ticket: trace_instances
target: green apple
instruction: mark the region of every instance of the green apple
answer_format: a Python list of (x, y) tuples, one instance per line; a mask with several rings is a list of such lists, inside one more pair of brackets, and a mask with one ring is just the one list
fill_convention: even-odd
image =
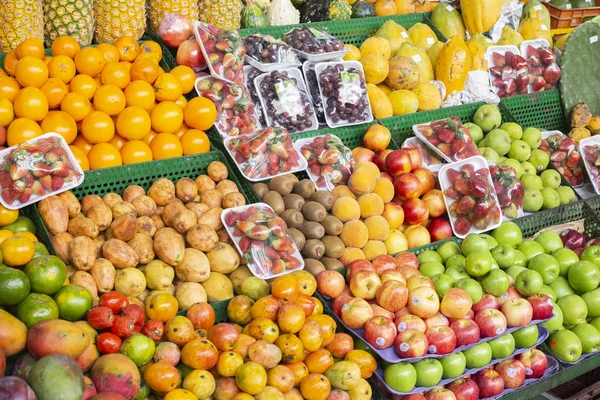
[(419, 361), (413, 364), (417, 375), (416, 385), (419, 387), (431, 387), (437, 385), (442, 378), (443, 372), (443, 368), (441, 363), (439, 360), (431, 358), (427, 358)]
[(519, 140), (521, 139), (523, 134), (523, 130), (521, 126), (519, 124), (512, 122), (504, 122), (500, 127), (500, 129), (502, 129), (509, 133), (511, 140), (516, 141), (514, 140)]
[(523, 271), (527, 270), (527, 268), (519, 266), (512, 266), (507, 269), (507, 273), (512, 279), (516, 281), (517, 276)]
[(461, 254), (461, 250), (459, 246), (454, 242), (452, 241), (448, 241), (450, 242), (446, 242), (440, 246), (437, 250), (438, 256), (439, 254), (441, 258), (443, 263), (446, 263), (448, 259), (454, 255), (458, 255)]
[(545, 254), (545, 251), (541, 244), (533, 240), (524, 240), (518, 245), (517, 249), (523, 253), (528, 261), (532, 260), (536, 256), (540, 254)]
[(587, 354), (600, 350), (600, 331), (592, 325), (588, 323), (582, 323), (572, 328), (571, 331), (577, 335), (581, 341), (583, 354)]
[(585, 249), (581, 255), (581, 260), (584, 260), (592, 262), (597, 266), (600, 267), (600, 246), (594, 245)]
[(479, 126), (474, 123), (469, 122), (464, 124), (464, 128), (465, 126), (469, 131), (474, 143), (477, 144), (482, 140), (483, 140), (484, 134), (482, 130)]
[(569, 268), (568, 275), (568, 280), (570, 285), (575, 291), (584, 292), (588, 292), (597, 288), (600, 283), (600, 271), (594, 263), (586, 260), (582, 260), (574, 264)]
[(566, 277), (571, 266), (579, 261), (577, 254), (572, 250), (564, 247), (556, 250), (552, 252), (552, 256), (556, 259), (559, 264), (560, 271), (560, 275)]
[(466, 359), (466, 367), (470, 369), (479, 368), (489, 365), (492, 359), (492, 350), (488, 342), (484, 342), (476, 345), (468, 350), (463, 351)]
[(519, 293), (523, 296), (530, 296), (539, 293), (543, 285), (543, 279), (541, 275), (537, 272), (532, 270), (525, 270), (520, 273), (515, 280), (515, 287)]
[(502, 116), (497, 106), (489, 104), (481, 106), (475, 113), (473, 117), (473, 122), (481, 128), (484, 133), (487, 133), (497, 128), (501, 125), (502, 121)]
[(504, 222), (492, 232), (492, 236), (496, 240), (498, 244), (506, 244), (510, 246), (515, 247), (522, 242), (522, 234), (520, 229), (518, 225), (511, 221)]
[(523, 167), (524, 174), (527, 174), (536, 175), (537, 172), (535, 166), (529, 162), (527, 161), (525, 161), (521, 163), (522, 169)]
[(561, 186), (561, 177), (559, 172), (555, 170), (551, 169), (543, 170), (540, 176), (542, 181), (543, 187), (549, 187), (555, 189)]
[(549, 320), (540, 324), (545, 327), (552, 333), (563, 328), (563, 314), (561, 309), (555, 301), (553, 311), (553, 317)]
[(490, 250), (490, 251), (498, 245), (498, 243), (495, 238), (487, 234), (485, 234), (481, 233), (480, 236), (486, 239), (488, 246), (488, 250)]
[(586, 303), (588, 310), (588, 318), (593, 318), (600, 317), (600, 288), (598, 288), (581, 295), (582, 298)]
[(497, 246), (491, 251), (492, 256), (497, 263), (500, 268), (507, 268), (511, 267), (514, 263), (516, 254), (516, 250), (511, 246), (505, 243)]
[(465, 268), (470, 275), (474, 277), (480, 277), (484, 275), (489, 272), (492, 266), (493, 260), (491, 253), (487, 250), (483, 251), (476, 251), (471, 253), (466, 257), (466, 261)]
[(463, 374), (466, 367), (466, 356), (461, 352), (456, 353), (440, 359), (443, 369), (443, 373), (442, 377), (445, 379), (455, 378), (460, 376)]
[(560, 206), (560, 200), (558, 194), (555, 189), (549, 187), (545, 187), (540, 191), (543, 197), (543, 209), (547, 210), (555, 208)]
[(540, 210), (544, 204), (544, 198), (540, 190), (529, 188), (525, 188), (523, 202), (523, 211), (533, 213)]
[(512, 167), (515, 171), (518, 180), (521, 176), (522, 176), (524, 171), (523, 170), (521, 164), (516, 160), (512, 158), (508, 158), (505, 160), (498, 164), (500, 165)]
[(563, 244), (561, 239), (559, 235), (552, 231), (544, 231), (538, 235), (535, 239), (535, 241), (541, 244), (548, 255), (559, 249), (563, 248)]
[(498, 164), (499, 164), (507, 160), (508, 158), (504, 156), (499, 156), (499, 159)]
[(546, 285), (543, 285), (542, 289), (540, 290), (540, 294), (545, 294), (549, 296), (552, 300), (555, 303), (558, 298), (556, 293), (550, 286)]
[(528, 161), (533, 165), (538, 173), (546, 169), (548, 165), (550, 160), (548, 154), (542, 150), (536, 149), (531, 150), (531, 155)]
[(529, 261), (528, 267), (529, 269), (538, 272), (542, 276), (544, 284), (548, 285), (553, 282), (558, 278), (560, 272), (560, 268), (558, 262), (551, 255), (547, 254), (539, 254)]
[(571, 363), (576, 361), (581, 357), (583, 349), (582, 348), (582, 344), (578, 336), (574, 333), (566, 329), (562, 329), (557, 331), (550, 335), (548, 341), (551, 352), (561, 361)]
[(415, 387), (417, 379), (417, 373), (412, 364), (404, 362), (393, 364), (391, 364), (386, 367), (384, 373), (384, 381), (394, 390), (400, 392), (411, 392)]
[(493, 269), (484, 276), (480, 282), (482, 288), (485, 293), (491, 294), (494, 296), (499, 296), (506, 292), (510, 285), (510, 279), (508, 274), (503, 271), (499, 269)]
[(463, 255), (467, 256), (471, 253), (475, 251), (484, 251), (488, 250), (488, 243), (484, 236), (472, 233), (466, 236), (462, 243), (461, 248)]
[(436, 292), (440, 298), (443, 298), (447, 291), (454, 287), (455, 281), (452, 277), (446, 274), (440, 274), (432, 277), (432, 280), (434, 284)]
[(538, 329), (537, 325), (531, 325), (520, 329), (512, 333), (513, 339), (514, 337), (516, 348), (530, 348), (534, 346), (538, 339)]
[(504, 358), (508, 357), (512, 355), (515, 349), (515, 340), (511, 334), (507, 334), (495, 339), (488, 342), (492, 350), (492, 358), (495, 359)]
[(479, 149), (481, 156), (482, 156), (488, 161), (496, 164), (500, 162), (500, 157), (497, 152), (493, 148), (489, 147), (480, 147)]
[(576, 196), (574, 190), (571, 188), (567, 186), (561, 186), (556, 189), (556, 190), (559, 196), (560, 201), (560, 205), (565, 205), (575, 201)]
[(555, 292), (557, 299), (559, 299), (570, 294), (574, 294), (575, 292), (571, 287), (567, 279), (563, 276), (559, 276), (555, 281), (548, 286)]
[(486, 135), (485, 140), (486, 146), (494, 149), (501, 156), (507, 155), (510, 149), (511, 142), (509, 134), (505, 131), (500, 129), (494, 129)]
[(558, 299), (557, 303), (561, 309), (565, 311), (563, 314), (563, 323), (566, 325), (574, 325), (586, 322), (588, 312), (586, 303), (581, 297), (575, 294), (570, 294), (565, 296)]
[(600, 317), (595, 317), (597, 318), (593, 318), (589, 323), (595, 327), (600, 331)]
[(530, 149), (538, 149), (541, 143), (542, 139), (541, 131), (538, 129), (531, 127), (530, 128), (526, 128), (523, 132), (522, 139), (523, 140), (532, 148)]
[(417, 256), (419, 263), (429, 262), (432, 261), (440, 263), (442, 262), (442, 258), (436, 251), (432, 250), (425, 250), (425, 251), (421, 253)]
[(457, 267), (464, 269), (464, 268), (466, 261), (466, 257), (461, 254), (457, 254), (452, 256), (447, 260), (445, 264), (446, 268)]
[(436, 275), (443, 274), (445, 271), (445, 267), (441, 262), (433, 261), (428, 261), (426, 262), (420, 263), (419, 270), (421, 274), (431, 278)]
[(456, 281), (455, 287), (460, 288), (464, 290), (468, 293), (471, 298), (473, 304), (477, 304), (481, 300), (483, 296), (483, 290), (481, 286), (478, 282), (473, 279), (469, 278), (464, 278)]
[(456, 282), (457, 282), (462, 279), (466, 278), (470, 278), (470, 275), (469, 275), (464, 267), (456, 266), (451, 266), (446, 269), (445, 274), (449, 276)]
[(524, 173), (521, 177), (520, 179), (523, 184), (524, 188), (526, 189), (530, 188), (531, 189), (541, 190), (543, 188), (543, 184), (541, 178), (538, 176), (534, 174)]
[(527, 265), (527, 259), (523, 253), (523, 252), (517, 249), (515, 249), (515, 260), (513, 265), (516, 266), (526, 267)]
[(528, 160), (531, 154), (531, 149), (529, 145), (525, 141), (521, 140), (515, 140), (511, 142), (510, 149), (508, 153), (509, 157), (519, 162), (523, 162)]

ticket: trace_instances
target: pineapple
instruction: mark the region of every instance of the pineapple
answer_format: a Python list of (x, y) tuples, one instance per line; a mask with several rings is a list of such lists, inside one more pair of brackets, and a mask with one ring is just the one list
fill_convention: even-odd
[(94, 0), (94, 15), (96, 20), (95, 27), (95, 34), (94, 38), (97, 43), (113, 43), (117, 38), (125, 36), (133, 37), (139, 40), (143, 34), (146, 27), (145, 0)]
[(93, 37), (94, 21), (92, 0), (44, 0), (45, 30), (45, 38), (47, 46), (50, 47), (53, 41), (62, 36), (71, 36), (76, 39), (80, 46), (87, 46), (91, 44)]
[(229, 30), (238, 29), (240, 28), (241, 18), (241, 9), (242, 7), (241, 0), (221, 0), (217, 1), (213, 0), (199, 0), (198, 4), (199, 8), (200, 21)]
[(160, 23), (165, 16), (172, 13), (177, 13), (185, 16), (193, 22), (194, 21), (198, 20), (198, 7), (197, 0), (148, 0), (147, 9), (148, 7), (148, 20), (150, 25), (150, 29), (154, 32), (158, 32), (158, 30)]
[(19, 43), (29, 38), (37, 38), (43, 41), (44, 35), (43, 0), (0, 0), (0, 52), (6, 52), (15, 49)]

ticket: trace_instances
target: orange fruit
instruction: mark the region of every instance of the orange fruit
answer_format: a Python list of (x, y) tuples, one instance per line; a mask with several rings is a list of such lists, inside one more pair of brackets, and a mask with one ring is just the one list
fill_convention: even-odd
[(133, 140), (137, 140), (141, 139), (149, 133), (151, 128), (151, 122), (150, 117), (146, 111), (142, 108), (137, 106), (132, 106), (124, 109), (117, 118), (116, 125), (116, 130), (119, 135), (127, 139)]
[(104, 85), (99, 87), (96, 92), (93, 99), (94, 108), (98, 111), (102, 111), (111, 116), (117, 115), (126, 107), (126, 100), (123, 91), (117, 86), (108, 84), (110, 85)]
[(62, 101), (66, 95), (69, 91), (67, 86), (61, 79), (57, 78), (49, 78), (40, 89), (44, 94), (48, 101), (48, 105), (50, 109), (54, 109), (60, 106)]
[(193, 128), (205, 131), (212, 127), (216, 120), (216, 109), (212, 101), (203, 97), (196, 97), (188, 102), (184, 110), (184, 119), (187, 125)]
[(152, 140), (150, 144), (154, 160), (157, 160), (169, 158), (182, 156), (183, 153), (181, 144), (177, 138), (177, 137), (172, 134), (168, 133), (160, 133), (155, 136)]
[(131, 64), (130, 75), (132, 81), (137, 80), (142, 80), (147, 82), (150, 84), (154, 83), (157, 78), (158, 74), (158, 67), (157, 63), (149, 59), (140, 59)]
[(156, 132), (165, 133), (174, 133), (181, 125), (183, 123), (184, 115), (183, 111), (172, 101), (163, 101), (155, 106), (151, 111), (150, 115), (152, 122), (152, 127)]
[(120, 61), (125, 61), (132, 62), (136, 58), (140, 51), (139, 45), (136, 39), (132, 37), (127, 36), (123, 36), (114, 41), (114, 45), (117, 49), (119, 53)]
[(210, 151), (210, 144), (209, 139), (206, 134), (202, 131), (194, 129), (190, 129), (184, 133), (180, 139), (183, 151), (183, 155), (187, 155), (203, 153)]
[(188, 101), (187, 101), (186, 97), (182, 95), (180, 98), (175, 101), (175, 104), (183, 110), (187, 104)]
[[(0, 203), (0, 226), (6, 226), (11, 224), (16, 221), (19, 216), (19, 210), (11, 210), (6, 208), (2, 205)], [(7, 232), (4, 230), (0, 232)], [(36, 240), (37, 242), (37, 237)]]
[(35, 38), (31, 38), (22, 42), (17, 46), (16, 51), (16, 56), (20, 59), (27, 57), (34, 57), (39, 59), (43, 59), (45, 55), (45, 51), (43, 42), (39, 39)]
[(142, 137), (142, 141), (149, 145), (157, 134), (154, 130), (151, 130), (143, 139)]
[(5, 98), (14, 103), (14, 100), (21, 87), (14, 77), (0, 77), (0, 98)]
[(53, 58), (52, 56), (46, 56), (42, 59), (47, 66), (48, 66), (48, 65)]
[(94, 145), (90, 143), (82, 136), (84, 135), (78, 135), (77, 137), (72, 144), (74, 146), (79, 148), (80, 149), (87, 155), (93, 146)]
[(158, 76), (153, 86), (156, 93), (156, 99), (159, 101), (176, 101), (182, 94), (182, 88), (175, 76), (169, 73), (165, 73)]
[[(27, 231), (18, 231), (12, 236), (22, 238), (26, 238), (30, 240), (35, 243), (36, 242), (38, 242), (38, 240), (36, 236), (31, 232)], [(17, 210), (6, 210), (9, 211), (19, 211)]]
[(9, 75), (4, 71), (4, 70), (0, 68), (0, 77), (7, 76)]
[(82, 120), (90, 113), (91, 109), (91, 105), (89, 99), (82, 94), (78, 92), (71, 92), (66, 95), (61, 103), (61, 111), (64, 111), (68, 113), (78, 122)]
[(6, 127), (13, 121), (14, 117), (14, 109), (13, 105), (9, 100), (4, 98), (0, 98), (0, 126)]
[(125, 89), (129, 84), (131, 80), (129, 72), (125, 66), (120, 63), (110, 63), (105, 66), (102, 71), (100, 75), (101, 84), (105, 85), (109, 84), (117, 86), (120, 89)]
[(150, 365), (143, 370), (143, 377), (145, 382), (153, 391), (166, 393), (175, 389), (181, 384), (181, 376), (178, 369), (164, 361), (160, 361)]
[(121, 149), (123, 145), (127, 142), (127, 139), (125, 139), (119, 135), (114, 135), (112, 139), (109, 142), (109, 143), (119, 150)]
[(87, 171), (90, 169), (89, 162), (89, 161), (85, 152), (79, 147), (73, 145), (69, 145), (69, 147), (73, 154), (77, 162), (80, 166), (83, 171)]
[(122, 158), (120, 153), (118, 149), (112, 145), (108, 143), (100, 143), (94, 145), (91, 149), (87, 155), (88, 157), (90, 168), (92, 170), (104, 168), (113, 167), (122, 165)]
[(77, 124), (71, 115), (63, 111), (50, 111), (40, 124), (43, 133), (55, 132), (61, 135), (65, 140), (69, 144), (73, 142), (77, 135)]
[(113, 63), (118, 63), (119, 61), (119, 52), (115, 46), (111, 44), (107, 43), (102, 43), (98, 45), (97, 44), (96, 49), (98, 50), (103, 54), (106, 64)]
[[(13, 232), (10, 231), (6, 229), (2, 229), (1, 231), (0, 229), (0, 243), (2, 243), (5, 239), (14, 235)], [(19, 210), (15, 210), (13, 211), (17, 211)], [(17, 217), (18, 219), (18, 216)]]
[(91, 47), (87, 47), (78, 51), (74, 59), (77, 70), (80, 74), (86, 74), (92, 77), (96, 76), (101, 72), (104, 67), (106, 63), (103, 53), (99, 50), (95, 48)]
[(7, 130), (7, 142), (8, 146), (11, 146), (22, 143), (26, 141), (42, 135), (43, 133), (39, 125), (34, 121), (28, 118), (18, 118), (13, 121), (10, 125)]
[(9, 51), (6, 55), (4, 59), (3, 67), (6, 73), (11, 76), (15, 76), (16, 72), (16, 66), (19, 60), (17, 56), (15, 51)]
[(27, 87), (18, 92), (14, 102), (14, 111), (16, 116), (20, 118), (29, 118), (35, 121), (40, 121), (44, 119), (48, 113), (49, 108), (48, 101), (43, 91), (35, 87)]
[(155, 104), (155, 97), (154, 90), (151, 84), (145, 81), (141, 80), (134, 80), (125, 88), (124, 93), (126, 100), (126, 106), (139, 106), (148, 112)]
[(44, 61), (38, 58), (28, 56), (20, 59), (16, 66), (16, 74), (15, 76), (20, 85), (24, 87), (31, 86), (38, 88), (44, 84), (48, 78), (49, 74), (48, 68)]
[(132, 64), (129, 62), (120, 61), (119, 64), (120, 64), (125, 67), (129, 72), (131, 69)]
[(92, 99), (97, 89), (97, 85), (95, 79), (88, 75), (82, 74), (77, 75), (70, 81), (69, 88), (71, 92), (79, 92), (87, 98)]
[(178, 303), (175, 297), (170, 293), (162, 291), (154, 291), (145, 299), (145, 309), (147, 318), (161, 321), (161, 322), (165, 323), (170, 319), (175, 316), (178, 310)]
[(83, 137), (89, 144), (105, 143), (109, 142), (113, 137), (115, 132), (115, 126), (111, 117), (106, 113), (99, 111), (91, 111), (82, 121), (80, 130)]
[(153, 157), (152, 152), (149, 146), (141, 140), (129, 140), (121, 147), (120, 152), (124, 165), (133, 164), (144, 162), (152, 161)]
[(171, 73), (177, 80), (180, 84), (182, 89), (182, 94), (187, 94), (193, 90), (196, 79), (196, 76), (194, 72), (191, 68), (187, 66), (182, 65), (174, 68)]
[(150, 53), (153, 55), (157, 62), (161, 60), (162, 58), (162, 50), (161, 46), (157, 43), (153, 41), (144, 41), (140, 46), (140, 55), (144, 53)]
[(80, 50), (80, 46), (78, 42), (74, 38), (70, 36), (61, 36), (56, 39), (52, 44), (51, 48), (53, 56), (64, 55), (72, 59), (73, 59), (76, 53)]
[(59, 55), (53, 57), (50, 61), (48, 65), (49, 75), (50, 78), (58, 78), (62, 80), (66, 85), (72, 80), (76, 73), (76, 69), (74, 61), (66, 55)]
[(35, 252), (34, 243), (29, 238), (10, 236), (0, 243), (0, 249), (3, 255), (3, 262), (9, 266), (21, 266), (26, 264), (33, 259)]
[(179, 129), (172, 133), (181, 141), (181, 139), (184, 133), (188, 131), (190, 128), (184, 123), (182, 123)]

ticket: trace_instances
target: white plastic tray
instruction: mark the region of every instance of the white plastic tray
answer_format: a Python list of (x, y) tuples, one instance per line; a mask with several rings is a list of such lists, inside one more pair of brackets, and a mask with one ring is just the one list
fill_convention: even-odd
[[(598, 180), (599, 180), (598, 176), (600, 176), (600, 168), (594, 166), (590, 164), (587, 158), (585, 151), (585, 146), (592, 146), (596, 145), (600, 147), (600, 136), (592, 136), (582, 140), (579, 144), (579, 148), (583, 158), (585, 167), (589, 178), (594, 188), (596, 194), (600, 194), (600, 186)], [(592, 173), (593, 170), (596, 170), (598, 175), (595, 179)]]

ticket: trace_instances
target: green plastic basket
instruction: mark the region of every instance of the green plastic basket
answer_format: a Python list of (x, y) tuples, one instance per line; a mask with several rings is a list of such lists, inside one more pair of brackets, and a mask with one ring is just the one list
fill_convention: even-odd
[(542, 92), (523, 95), (502, 99), (502, 103), (513, 115), (517, 123), (525, 127), (535, 127), (542, 130), (558, 130), (566, 134), (570, 131), (568, 123), (565, 117), (560, 99), (560, 94), (559, 90), (551, 90)]

